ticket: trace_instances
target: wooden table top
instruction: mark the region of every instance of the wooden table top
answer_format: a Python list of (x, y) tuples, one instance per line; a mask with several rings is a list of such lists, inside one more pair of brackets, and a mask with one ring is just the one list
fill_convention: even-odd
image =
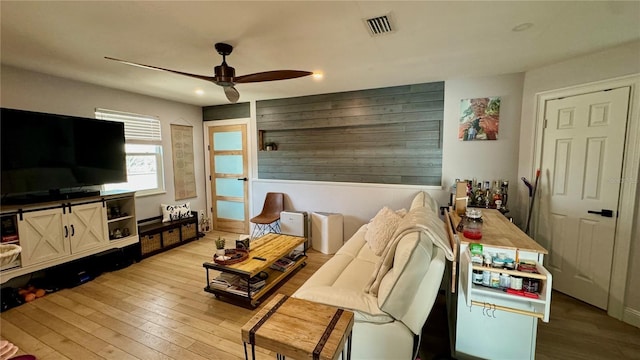
[[(250, 320), (242, 327), (241, 332), (243, 341), (278, 353), (282, 355), (296, 359), (312, 359), (314, 351), (319, 352), (319, 359), (328, 360), (334, 360), (338, 358), (352, 329), (354, 321), (354, 316), (353, 312), (326, 305), (289, 297), (282, 294), (278, 294), (268, 303)], [(334, 324), (332, 330), (330, 324)]]
[[(267, 268), (277, 260), (287, 255), (297, 247), (305, 242), (306, 238), (295, 236), (270, 233), (259, 238), (251, 242), (250, 247), (249, 255), (248, 259), (239, 263), (228, 265), (222, 265), (211, 262), (203, 264), (207, 267), (214, 269), (223, 269), (230, 272), (239, 273), (252, 277), (256, 275)], [(264, 258), (265, 260), (254, 259), (254, 257)]]
[[(476, 242), (484, 245), (536, 252), (540, 254), (548, 254), (548, 251), (507, 219), (500, 211), (493, 209), (481, 209), (483, 223), (482, 232), (482, 238), (479, 240), (469, 240), (459, 233), (459, 238), (462, 243), (467, 243)], [(461, 219), (453, 210), (450, 214), (454, 228), (458, 225)]]

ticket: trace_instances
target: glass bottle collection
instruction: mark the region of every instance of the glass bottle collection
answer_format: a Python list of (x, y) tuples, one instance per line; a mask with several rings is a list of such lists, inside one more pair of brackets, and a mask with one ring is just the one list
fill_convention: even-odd
[[(504, 213), (508, 212), (507, 207), (509, 182), (506, 180), (480, 181), (474, 180), (464, 180), (462, 181), (467, 183), (467, 206), (472, 207), (488, 208), (497, 209)], [(456, 188), (456, 184), (461, 181), (460, 179), (456, 179), (451, 189), (450, 205), (454, 203)]]

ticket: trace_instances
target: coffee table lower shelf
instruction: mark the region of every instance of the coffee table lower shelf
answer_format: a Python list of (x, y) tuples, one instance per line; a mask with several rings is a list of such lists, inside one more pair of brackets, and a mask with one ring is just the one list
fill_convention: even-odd
[(222, 289), (210, 286), (211, 282), (209, 274), (209, 270), (215, 270), (239, 275), (243, 280), (248, 282), (252, 274), (239, 270), (227, 268), (214, 263), (204, 263), (203, 266), (206, 270), (207, 278), (207, 285), (203, 290), (213, 294), (217, 297), (225, 297), (250, 306), (255, 309), (260, 303), (259, 299), (292, 273), (298, 269), (306, 265), (307, 255), (300, 257), (293, 265), (283, 272), (269, 268), (262, 270), (269, 275), (267, 279), (264, 287), (252, 295), (249, 293), (242, 295)]

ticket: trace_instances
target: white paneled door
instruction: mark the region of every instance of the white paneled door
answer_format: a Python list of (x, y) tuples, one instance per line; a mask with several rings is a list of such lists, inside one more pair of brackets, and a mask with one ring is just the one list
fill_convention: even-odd
[(546, 101), (545, 122), (539, 196), (539, 208), (536, 235), (536, 239), (549, 250), (546, 267), (553, 273), (553, 288), (603, 309), (607, 309), (614, 242), (624, 150), (630, 88), (626, 87)]
[(213, 226), (215, 230), (247, 234), (249, 230), (248, 213), (248, 177), (247, 142), (246, 125), (209, 126), (210, 160), (213, 213)]

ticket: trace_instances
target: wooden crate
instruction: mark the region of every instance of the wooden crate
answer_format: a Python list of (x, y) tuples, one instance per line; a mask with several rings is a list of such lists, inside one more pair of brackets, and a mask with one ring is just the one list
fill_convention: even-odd
[(153, 252), (157, 250), (161, 249), (162, 245), (161, 244), (161, 236), (158, 232), (157, 234), (153, 234), (142, 236), (140, 237), (141, 251), (142, 255)]
[(172, 245), (180, 242), (180, 232), (178, 228), (176, 228), (172, 229), (166, 230), (162, 232), (163, 247), (171, 246)]
[(193, 223), (189, 223), (191, 224), (182, 224), (181, 227), (182, 241), (183, 241), (195, 238), (197, 234), (197, 225)]

